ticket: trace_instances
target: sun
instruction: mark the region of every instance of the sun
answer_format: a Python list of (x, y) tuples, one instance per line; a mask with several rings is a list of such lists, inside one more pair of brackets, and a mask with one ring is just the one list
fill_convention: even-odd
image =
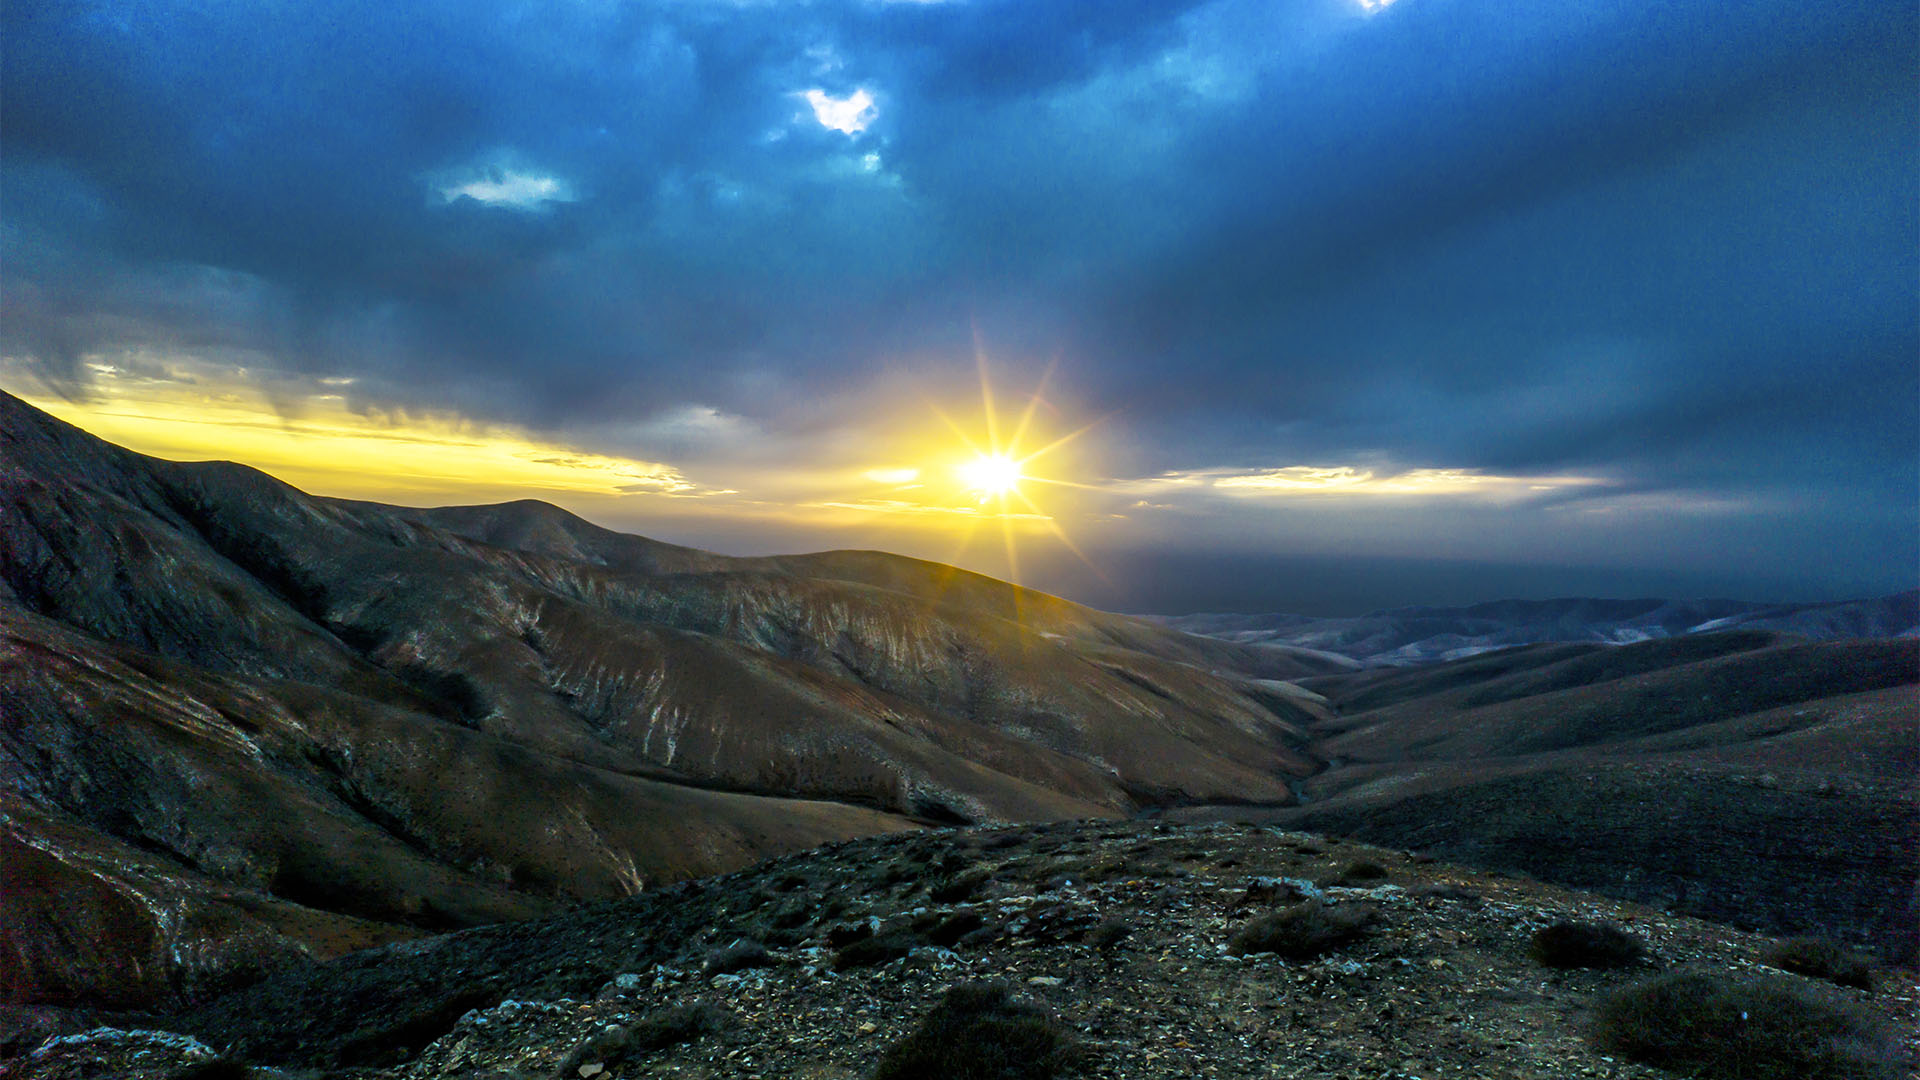
[(952, 493), (968, 498), (972, 505), (950, 509), (962, 524), (961, 549), (970, 546), (977, 525), (996, 522), (1004, 540), (1008, 579), (1018, 583), (1020, 574), (1015, 532), (1038, 525), (1100, 575), (1099, 571), (1065, 533), (1056, 517), (1036, 501), (1040, 488), (1068, 488), (1101, 489), (1060, 477), (1061, 462), (1053, 456), (1103, 421), (1104, 417), (1056, 438), (1041, 434), (1041, 410), (1056, 411), (1045, 395), (1055, 365), (1050, 364), (1021, 408), (1004, 419), (997, 406), (984, 352), (975, 347), (981, 388), (981, 430), (969, 431), (930, 401), (930, 409), (957, 439), (954, 457), (948, 459)]
[(989, 499), (1018, 493), (1023, 474), (1024, 462), (1004, 453), (977, 453), (973, 459), (958, 466), (956, 471), (965, 487), (983, 503)]

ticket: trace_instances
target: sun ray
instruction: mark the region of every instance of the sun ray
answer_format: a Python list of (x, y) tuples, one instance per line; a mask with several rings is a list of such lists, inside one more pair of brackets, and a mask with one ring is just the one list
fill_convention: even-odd
[(1102, 492), (1111, 490), (1107, 487), (1047, 477), (1023, 474), (1022, 481), (1063, 487), (1067, 487), (1090, 491)]
[(929, 407), (934, 414), (953, 431), (966, 447), (970, 451), (977, 455), (985, 456), (988, 452), (975, 444), (962, 427), (936, 406), (929, 402)]
[(977, 323), (973, 327), (975, 359), (979, 374), (982, 394), (985, 421), (990, 445), (997, 450), (1001, 447), (999, 436), (996, 410), (992, 393), (990, 374), (986, 355)]
[(1034, 460), (1069, 443), (1117, 414), (1109, 414), (1095, 420), (1072, 432), (1057, 439), (1038, 450), (1021, 458), (1022, 462)]
[(1107, 574), (1077, 545), (1070, 538), (1053, 517), (1047, 514), (1023, 493), (1016, 493), (1031, 511), (1040, 516), (1047, 527), (1058, 540), (1098, 577), (1106, 584), (1113, 584)]
[(1037, 408), (1041, 404), (1048, 384), (1058, 364), (1059, 358), (1057, 354), (1045, 369), (1022, 414), (1018, 424), (1006, 448), (1008, 454), (1023, 461), (1027, 458), (1020, 457), (1018, 448), (1028, 430)]

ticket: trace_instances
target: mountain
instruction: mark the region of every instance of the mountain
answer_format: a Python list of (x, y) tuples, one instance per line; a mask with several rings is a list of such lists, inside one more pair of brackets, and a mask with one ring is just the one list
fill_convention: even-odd
[(603, 530), (543, 503), (427, 510), (314, 497), (239, 464), (162, 462), (112, 446), (0, 393), (0, 858), (10, 916), (0, 928), (0, 985), (13, 1000), (155, 1002), (199, 998), (282, 966), (423, 933), (520, 917), (727, 870), (826, 841), (952, 823), (1119, 816), (1179, 802), (1280, 801), (1320, 763), (1301, 748), (1314, 705), (1276, 688), (1276, 680), (1353, 670), (1352, 661), (1282, 646), (1217, 641), (1102, 612), (945, 566), (871, 552), (735, 560)]
[(1736, 629), (1777, 631), (1810, 639), (1915, 637), (1920, 634), (1920, 589), (1879, 598), (1814, 604), (1770, 604), (1728, 600), (1622, 600), (1579, 598), (1537, 601), (1507, 600), (1462, 607), (1407, 607), (1341, 619), (1283, 614), (1199, 614), (1149, 618), (1169, 627), (1243, 644), (1277, 644), (1349, 657), (1369, 664), (1402, 666), (1463, 658), (1495, 649), (1550, 642), (1592, 642), (1620, 644)]
[(1244, 818), (1427, 852), (1456, 861), (1495, 867), (1770, 933), (1810, 933), (1857, 942), (1912, 963), (1920, 952), (1920, 642), (1911, 638), (1812, 642), (1771, 631), (1745, 630), (1654, 640), (1631, 645), (1540, 644), (1420, 668), (1389, 668), (1304, 680), (1327, 701), (1331, 716), (1309, 725), (1327, 768), (1300, 785), (1300, 804), (1276, 809), (1174, 811), (1181, 818)]
[[(1407, 921), (1364, 959), (1268, 972), (1309, 997), (1369, 970), (1348, 1000), (1410, 987), (1402, 959), (1501, 971), (1475, 1007), (1506, 1018), (1443, 1064), (1460, 1065), (1529, 1037), (1510, 954), (1543, 914), (1617, 909), (1656, 926), (1689, 916), (1748, 931), (1821, 934), (1911, 964), (1920, 920), (1920, 640), (1903, 629), (1902, 601), (1790, 611), (1612, 601), (1484, 605), (1476, 619), (1576, 632), (1634, 622), (1644, 638), (1534, 642), (1418, 666), (1363, 665), (1355, 640), (1230, 640), (1088, 608), (950, 567), (871, 551), (734, 559), (605, 530), (543, 503), (427, 509), (318, 498), (233, 463), (169, 463), (120, 450), (0, 394), (0, 1022), (112, 1023), (197, 1033), (263, 1061), (399, 1062), (423, 1078), (531, 1052), (482, 1038), (533, 993), (541, 1016), (588, 1014), (574, 999), (641, 970), (665, 996), (738, 986), (692, 976), (686, 967), (736, 929), (778, 953), (780, 1008), (803, 1006), (814, 982), (831, 1009), (900, 983), (835, 982), (826, 936), (939, 916), (1003, 927), (977, 963), (925, 948), (898, 961), (918, 979), (1019, 968), (1015, 957), (1047, 957), (1083, 981), (1103, 962), (1061, 935), (1104, 904), (1132, 913), (1143, 950), (1101, 997), (1166, 1005), (1207, 972), (1175, 1018), (1274, 993), (1217, 969), (1220, 939), (1245, 913), (1224, 891), (1273, 898), (1288, 867), (1349, 837), (1412, 855), (1367, 854), (1402, 872), (1436, 858), (1510, 876), (1473, 878), (1474, 889), (1539, 898), (1552, 891), (1511, 874), (1584, 890), (1509, 922), (1430, 920), (1439, 896), (1377, 895)], [(1348, 1051), (1380, 1018), (1300, 1002), (1288, 1007), (1339, 1026), (1327, 1076), (1414, 1067)], [(1169, 1018), (1126, 1020), (1086, 1006), (1139, 1055)], [(778, 1064), (751, 1041), (727, 1045), (730, 1076)], [(1037, 823), (1000, 849), (967, 828), (1009, 821)], [(175, 1046), (114, 1028), (99, 1046)], [(1441, 1002), (1453, 983), (1424, 971), (1420, 1001)], [(1711, 952), (1735, 968), (1758, 946)], [(1856, 630), (1907, 636), (1815, 639)], [(1456, 952), (1421, 952), (1443, 932)]]

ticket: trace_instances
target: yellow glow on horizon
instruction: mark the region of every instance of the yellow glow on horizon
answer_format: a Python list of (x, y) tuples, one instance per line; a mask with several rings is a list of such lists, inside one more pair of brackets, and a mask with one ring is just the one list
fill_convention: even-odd
[(230, 460), (249, 465), (314, 494), (385, 501), (418, 502), (496, 501), (542, 495), (623, 497), (641, 494), (682, 497), (736, 494), (700, 487), (671, 465), (591, 453), (536, 438), (524, 430), (440, 416), (353, 411), (338, 393), (308, 394), (276, 410), (263, 392), (243, 379), (196, 371), (190, 379), (171, 380), (132, 376), (110, 366), (96, 365), (89, 399), (78, 401), (47, 395), (17, 394), (26, 402), (102, 438), (141, 453), (174, 460)]

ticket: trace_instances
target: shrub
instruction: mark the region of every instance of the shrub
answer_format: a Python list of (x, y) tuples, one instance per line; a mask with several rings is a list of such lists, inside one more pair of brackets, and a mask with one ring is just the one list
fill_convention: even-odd
[(1763, 956), (1763, 962), (1786, 971), (1809, 977), (1823, 979), (1840, 985), (1869, 991), (1873, 990), (1873, 974), (1871, 961), (1832, 942), (1821, 939), (1802, 937), (1780, 942)]
[(650, 1014), (631, 1027), (627, 1044), (629, 1053), (652, 1052), (695, 1040), (705, 1035), (719, 1032), (727, 1026), (728, 1015), (717, 1007), (703, 1002), (679, 1005)]
[(873, 936), (876, 927), (868, 920), (829, 927), (824, 936), (830, 948), (841, 949), (853, 943)]
[(677, 1006), (651, 1014), (630, 1026), (604, 1028), (578, 1043), (549, 1074), (550, 1080), (576, 1080), (580, 1066), (595, 1062), (615, 1064), (632, 1055), (653, 1052), (691, 1041), (724, 1028), (727, 1015), (712, 1005), (694, 1003)]
[(1014, 999), (1004, 983), (964, 984), (950, 989), (914, 1030), (889, 1048), (873, 1074), (873, 1080), (1049, 1080), (1071, 1065), (1078, 1055), (1075, 1044), (1059, 1025), (1035, 1006)]
[(1122, 916), (1109, 916), (1086, 931), (1082, 938), (1084, 943), (1102, 951), (1109, 951), (1116, 947), (1132, 933), (1132, 925)]
[(767, 949), (758, 942), (741, 938), (723, 949), (717, 950), (708, 956), (703, 966), (703, 974), (710, 977), (754, 968), (772, 966), (773, 960)]
[(1652, 1065), (1678, 1070), (1706, 1080), (1878, 1080), (1898, 1075), (1890, 1041), (1863, 1012), (1816, 997), (1805, 986), (1772, 980), (1737, 979), (1715, 974), (1682, 972), (1639, 982), (1609, 994), (1598, 1004), (1592, 1037), (1597, 1046)]
[(956, 903), (973, 899), (992, 878), (992, 872), (984, 868), (973, 868), (938, 883), (930, 890), (929, 896), (932, 901), (945, 904)]
[(1234, 934), (1229, 947), (1234, 954), (1272, 953), (1291, 960), (1310, 959), (1367, 936), (1378, 921), (1378, 910), (1365, 906), (1336, 906), (1310, 901), (1255, 918)]
[(1480, 895), (1467, 888), (1452, 884), (1436, 883), (1418, 887), (1409, 893), (1415, 899), (1459, 902), (1471, 906), (1476, 906), (1483, 902)]
[(1342, 887), (1374, 884), (1385, 881), (1389, 876), (1388, 869), (1376, 862), (1363, 860), (1350, 863), (1332, 880), (1331, 884)]
[(958, 943), (962, 938), (984, 926), (986, 921), (979, 912), (970, 910), (956, 912), (940, 919), (927, 929), (924, 936), (929, 944), (949, 948)]
[(867, 937), (849, 944), (838, 950), (833, 961), (834, 970), (847, 970), (864, 967), (873, 967), (907, 956), (913, 948), (921, 943), (918, 938), (908, 932), (891, 932), (882, 935)]
[(1560, 922), (1541, 929), (1533, 935), (1529, 951), (1530, 957), (1544, 966), (1556, 968), (1611, 968), (1632, 965), (1644, 959), (1648, 952), (1640, 939), (1615, 926), (1584, 922)]
[(1291, 903), (1305, 899), (1305, 895), (1298, 887), (1282, 880), (1271, 878), (1249, 878), (1244, 890), (1233, 900), (1234, 906), (1243, 906), (1258, 903)]

